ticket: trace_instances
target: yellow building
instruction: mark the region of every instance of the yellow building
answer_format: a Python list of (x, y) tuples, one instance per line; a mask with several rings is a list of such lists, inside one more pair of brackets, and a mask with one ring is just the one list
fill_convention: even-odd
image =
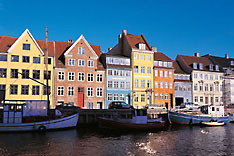
[(119, 35), (119, 40), (118, 44), (109, 51), (109, 53), (121, 55), (131, 58), (132, 76), (132, 103), (135, 108), (142, 108), (153, 103), (153, 72), (154, 54), (154, 50), (156, 50), (156, 48), (152, 47), (150, 47), (148, 43), (143, 34), (139, 35), (137, 35), (127, 34), (127, 30), (123, 30), (122, 34)]
[[(0, 36), (0, 90), (5, 90), (5, 100), (47, 100), (46, 87), (39, 83), (46, 84), (46, 78), (45, 73), (46, 69), (45, 60), (45, 54), (31, 34), (27, 28), (19, 38), (4, 36)], [(49, 75), (50, 97), (50, 107), (54, 109), (54, 100), (53, 102), (54, 88), (53, 90), (54, 83), (53, 76), (54, 78), (53, 66), (54, 62), (53, 61), (53, 57), (49, 56), (48, 61), (49, 62), (48, 67)], [(36, 81), (29, 79), (31, 78), (35, 79)]]

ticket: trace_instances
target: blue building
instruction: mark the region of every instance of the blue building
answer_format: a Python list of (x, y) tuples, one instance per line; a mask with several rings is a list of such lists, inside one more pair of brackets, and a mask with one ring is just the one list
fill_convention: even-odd
[(132, 86), (131, 75), (132, 71), (130, 62), (130, 58), (125, 56), (107, 53), (103, 53), (101, 57), (101, 61), (103, 64), (105, 68), (106, 72), (106, 81), (105, 83), (106, 87), (105, 86), (106, 92), (106, 97), (105, 102), (106, 104), (106, 108), (108, 108), (108, 104), (113, 101), (123, 101), (127, 103), (128, 104), (132, 105), (132, 99), (131, 90)]

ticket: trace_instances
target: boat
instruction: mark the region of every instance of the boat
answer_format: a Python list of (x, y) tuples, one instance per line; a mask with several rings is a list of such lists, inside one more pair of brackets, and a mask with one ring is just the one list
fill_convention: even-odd
[(204, 108), (200, 108), (200, 110), (190, 110), (186, 109), (172, 110), (168, 110), (168, 119), (170, 123), (180, 124), (187, 125), (195, 125), (200, 124), (203, 122), (209, 122), (213, 120), (214, 120), (220, 123), (222, 122), (225, 124), (229, 122), (229, 116), (224, 114), (224, 107), (222, 106), (204, 106)]
[[(49, 96), (48, 73), (48, 62), (47, 39), (47, 27), (46, 29), (46, 46), (45, 50), (46, 56), (46, 84), (44, 84), (30, 77), (28, 77), (29, 79), (34, 81), (42, 85), (46, 86), (47, 90), (47, 100), (5, 100), (5, 91), (0, 90), (0, 132), (8, 132), (31, 131), (43, 131), (55, 129), (60, 129), (76, 127), (78, 122), (79, 114), (74, 114), (69, 116), (63, 117), (62, 118), (61, 114), (62, 113), (57, 110), (54, 111), (61, 115), (56, 116), (56, 113), (52, 114), (51, 113)], [(22, 73), (17, 72), (21, 75)], [(25, 120), (28, 119), (30, 120)]]
[(202, 125), (207, 126), (222, 126), (226, 123), (223, 122), (211, 121), (209, 122), (201, 122)]
[(161, 129), (165, 127), (165, 121), (162, 120), (162, 118), (150, 119), (148, 119), (147, 114), (147, 110), (145, 109), (134, 109), (132, 115), (130, 118), (121, 118), (121, 117), (117, 115), (112, 117), (113, 118), (99, 117), (99, 127), (104, 128), (112, 129), (129, 130), (154, 130)]

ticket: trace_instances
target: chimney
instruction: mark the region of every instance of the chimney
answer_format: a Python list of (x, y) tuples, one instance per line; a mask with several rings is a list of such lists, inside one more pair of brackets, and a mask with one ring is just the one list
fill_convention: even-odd
[(73, 40), (68, 40), (68, 43), (73, 43)]
[(122, 33), (126, 35), (127, 35), (127, 30), (122, 30)]
[(108, 48), (108, 52), (112, 50), (112, 48)]
[(157, 47), (153, 46), (151, 48), (153, 52), (157, 52)]
[(194, 56), (199, 57), (199, 53), (197, 51), (194, 55)]
[(225, 58), (228, 59), (229, 59), (229, 58), (228, 54), (225, 54)]

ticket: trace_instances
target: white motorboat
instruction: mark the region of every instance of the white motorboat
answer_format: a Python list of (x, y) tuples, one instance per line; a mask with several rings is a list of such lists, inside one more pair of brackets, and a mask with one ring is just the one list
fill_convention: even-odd
[(209, 122), (203, 122), (200, 124), (207, 126), (222, 126), (226, 123), (223, 122), (211, 121)]

